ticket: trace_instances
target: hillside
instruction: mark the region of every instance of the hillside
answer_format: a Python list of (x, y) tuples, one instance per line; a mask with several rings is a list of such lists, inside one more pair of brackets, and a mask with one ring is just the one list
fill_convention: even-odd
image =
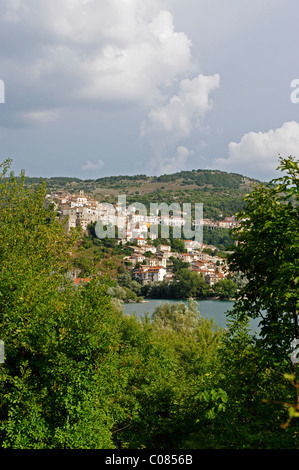
[[(243, 206), (243, 197), (250, 189), (256, 180), (234, 173), (228, 173), (217, 170), (199, 170), (183, 171), (177, 173), (158, 176), (137, 175), (133, 176), (123, 175), (84, 180), (79, 178), (55, 177), (44, 179), (50, 192), (64, 190), (73, 193), (77, 193), (81, 190), (100, 201), (111, 202), (117, 202), (118, 195), (126, 195), (127, 203), (138, 202), (148, 205), (152, 202), (159, 203), (163, 202), (170, 204), (174, 202), (182, 203), (204, 203), (204, 217), (216, 220), (233, 214)], [(40, 182), (42, 178), (25, 177), (28, 184), (34, 184)]]

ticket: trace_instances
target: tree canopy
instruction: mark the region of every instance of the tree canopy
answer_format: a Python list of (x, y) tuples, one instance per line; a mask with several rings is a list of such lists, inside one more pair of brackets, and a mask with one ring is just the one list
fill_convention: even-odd
[(252, 191), (246, 198), (246, 209), (239, 213), (240, 225), (233, 231), (238, 244), (230, 258), (230, 266), (233, 271), (240, 271), (246, 277), (247, 281), (240, 293), (240, 297), (236, 306), (239, 313), (254, 318), (261, 317), (261, 334), (265, 346), (275, 354), (283, 355), (288, 364), (291, 339), (298, 338), (298, 317), (299, 285), (299, 214), (298, 209), (299, 175), (298, 163), (293, 157), (281, 158), (279, 169), (285, 174), (267, 184), (257, 184)]
[[(44, 206), (46, 189), (43, 183), (31, 186), (25, 183), (23, 174), (18, 178), (9, 173), (10, 161), (3, 162), (0, 183), (0, 335), (5, 344), (5, 363), (0, 365), (0, 448), (18, 449), (214, 449), (299, 449), (298, 409), (292, 402), (297, 389), (297, 378), (290, 374), (289, 342), (296, 335), (298, 300), (298, 166), (293, 158), (281, 160), (281, 168), (287, 174), (268, 185), (258, 185), (248, 197), (240, 226), (235, 233), (238, 243), (231, 260), (240, 292), (235, 304), (234, 314), (223, 331), (211, 320), (202, 318), (192, 295), (199, 295), (207, 288), (204, 279), (180, 265), (176, 268), (175, 279), (181, 294), (190, 297), (187, 305), (181, 302), (157, 308), (152, 317), (139, 318), (123, 314), (120, 303), (113, 298), (139, 292), (141, 287), (125, 273), (119, 273), (120, 291), (113, 279), (93, 274), (88, 282), (76, 285), (70, 275), (70, 253), (76, 253), (77, 230), (66, 231), (52, 207)], [(261, 337), (256, 337), (249, 332), (248, 319), (257, 316), (262, 320)], [(151, 286), (160, 293), (170, 285)], [(233, 286), (227, 283), (222, 286), (222, 294)]]

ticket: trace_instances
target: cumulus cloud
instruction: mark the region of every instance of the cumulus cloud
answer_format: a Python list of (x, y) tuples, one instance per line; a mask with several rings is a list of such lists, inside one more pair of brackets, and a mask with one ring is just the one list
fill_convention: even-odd
[[(204, 117), (213, 104), (209, 94), (219, 86), (220, 78), (218, 74), (207, 76), (199, 72), (199, 65), (192, 54), (192, 43), (184, 32), (177, 31), (169, 0), (86, 0), (52, 0), (48, 2), (37, 0), (1, 0), (0, 5), (0, 39), (5, 45), (0, 52), (0, 59), (9, 96), (7, 102), (5, 115), (0, 116), (0, 126), (25, 127), (46, 124), (69, 115), (75, 109), (98, 109), (103, 113), (107, 110), (117, 111), (136, 109), (145, 116), (141, 131), (142, 137), (150, 143), (153, 156), (148, 171), (162, 172), (175, 171), (186, 165), (187, 160), (193, 154), (187, 148), (185, 140), (193, 133), (202, 129)], [(82, 167), (83, 171), (99, 169), (102, 163), (89, 161)]]
[(227, 171), (238, 172), (250, 177), (257, 177), (257, 175), (266, 179), (270, 179), (274, 177), (279, 161), (279, 154), (285, 156), (289, 155), (298, 156), (299, 142), (299, 124), (294, 121), (289, 122), (285, 122), (280, 128), (272, 129), (267, 132), (250, 132), (244, 135), (239, 143), (233, 142), (229, 143), (229, 155), (227, 159), (219, 158), (215, 160), (215, 167)]
[[(148, 0), (139, 1), (135, 0), (71, 0), (43, 2), (39, 0), (3, 0), (0, 9), (0, 41), (2, 33), (7, 47), (1, 49), (0, 56), (3, 69), (6, 73), (12, 96), (25, 111), (34, 112), (45, 108), (97, 104), (105, 102), (124, 103), (134, 103), (140, 106), (153, 107), (165, 96), (161, 89), (173, 85), (176, 80), (192, 71), (194, 67), (191, 51), (191, 43), (185, 33), (176, 31), (172, 14), (162, 7), (166, 1)], [(18, 36), (18, 43), (13, 39)]]
[(184, 146), (178, 146), (176, 150), (175, 156), (171, 157), (166, 157), (160, 161), (159, 165), (157, 166), (156, 171), (157, 175), (165, 174), (169, 174), (177, 172), (187, 168), (188, 160), (190, 156), (194, 155), (194, 151), (189, 149)]
[(108, 42), (102, 49), (100, 54), (90, 63), (85, 64), (92, 79), (80, 90), (80, 94), (87, 97), (98, 97), (102, 99), (135, 101), (147, 105), (152, 105), (162, 97), (160, 86), (170, 86), (176, 77), (192, 69), (191, 58), (190, 42), (184, 33), (174, 32), (173, 17), (168, 11), (161, 11), (151, 22), (143, 24), (142, 31), (137, 32), (132, 41), (125, 47)]
[(209, 94), (220, 86), (220, 76), (216, 74), (212, 76), (207, 76), (200, 74), (192, 79), (183, 79), (180, 84), (180, 88), (178, 94), (171, 97), (166, 105), (153, 109), (148, 113), (147, 120), (142, 123), (141, 130), (141, 136), (148, 139), (154, 151), (153, 165), (157, 164), (160, 165), (161, 159), (167, 148), (172, 146), (189, 137), (193, 132), (201, 129), (202, 122), (206, 114), (211, 108), (213, 103)]

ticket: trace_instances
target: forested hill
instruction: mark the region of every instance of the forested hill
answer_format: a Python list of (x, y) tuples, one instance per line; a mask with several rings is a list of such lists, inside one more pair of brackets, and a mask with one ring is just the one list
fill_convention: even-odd
[[(204, 217), (215, 219), (232, 215), (242, 207), (244, 195), (250, 191), (255, 180), (236, 173), (229, 173), (216, 170), (204, 170), (185, 171), (157, 176), (137, 175), (131, 176), (125, 175), (104, 177), (96, 179), (84, 179), (68, 177), (59, 177), (45, 178), (49, 192), (63, 190), (73, 193), (83, 190), (86, 194), (99, 200), (112, 203), (117, 202), (118, 194), (126, 195), (128, 203), (139, 202), (146, 204), (165, 202), (169, 204), (174, 202), (183, 203), (204, 203)], [(26, 181), (30, 184), (40, 183), (41, 178), (34, 178), (26, 177)]]

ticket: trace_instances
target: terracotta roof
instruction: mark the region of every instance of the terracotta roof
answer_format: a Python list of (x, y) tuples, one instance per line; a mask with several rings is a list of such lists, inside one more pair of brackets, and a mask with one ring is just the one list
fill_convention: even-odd
[(88, 278), (75, 278), (75, 280), (74, 281), (76, 285), (77, 285), (81, 283), (89, 282), (92, 280)]

